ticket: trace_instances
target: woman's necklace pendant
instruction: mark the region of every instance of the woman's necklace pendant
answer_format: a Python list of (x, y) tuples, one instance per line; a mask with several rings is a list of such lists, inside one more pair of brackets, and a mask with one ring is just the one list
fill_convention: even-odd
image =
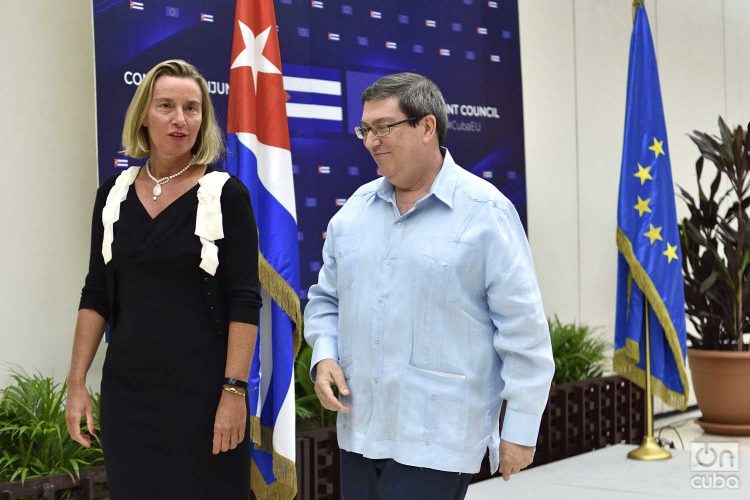
[(157, 182), (154, 187), (152, 191), (153, 196), (153, 200), (157, 200), (157, 199), (161, 194), (162, 192), (161, 185)]

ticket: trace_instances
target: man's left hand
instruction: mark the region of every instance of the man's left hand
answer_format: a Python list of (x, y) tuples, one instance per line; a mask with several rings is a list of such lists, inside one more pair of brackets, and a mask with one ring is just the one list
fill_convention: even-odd
[(535, 446), (526, 446), (520, 445), (503, 440), (501, 440), (500, 453), (500, 471), (504, 480), (509, 481), (511, 475), (517, 473), (522, 469), (526, 467), (532, 463), (535, 451)]

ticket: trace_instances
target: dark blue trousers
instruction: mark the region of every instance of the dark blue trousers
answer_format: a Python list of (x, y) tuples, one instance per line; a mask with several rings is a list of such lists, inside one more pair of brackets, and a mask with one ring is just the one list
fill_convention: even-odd
[(342, 499), (350, 500), (464, 500), (472, 474), (440, 471), (434, 469), (415, 467), (401, 464), (391, 459), (368, 459), (359, 454), (341, 450), (341, 471)]

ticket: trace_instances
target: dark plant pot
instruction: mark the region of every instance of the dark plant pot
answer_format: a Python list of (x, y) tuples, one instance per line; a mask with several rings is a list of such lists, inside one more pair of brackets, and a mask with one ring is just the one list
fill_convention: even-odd
[(24, 482), (18, 481), (0, 484), (0, 500), (14, 500), (20, 498), (51, 499), (59, 498), (61, 493), (68, 493), (73, 500), (109, 500), (109, 494), (104, 486), (106, 482), (106, 472), (103, 465), (82, 470), (80, 479), (75, 480), (66, 475), (58, 475), (30, 478)]
[(687, 351), (695, 395), (703, 417), (697, 421), (706, 433), (727, 435), (750, 435), (750, 364), (750, 352), (716, 351), (693, 349)]

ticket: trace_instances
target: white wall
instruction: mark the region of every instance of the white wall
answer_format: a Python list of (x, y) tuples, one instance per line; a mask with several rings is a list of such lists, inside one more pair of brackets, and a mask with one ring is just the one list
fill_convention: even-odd
[[(5, 236), (0, 252), (3, 261), (0, 298), (0, 363), (11, 362), (60, 377), (66, 373), (79, 292), (86, 269), (90, 212), (96, 187), (93, 48), (90, 1), (67, 1), (65, 9), (50, 7), (52, 0), (0, 1), (0, 18), (6, 21), (0, 33), (0, 97), (5, 118), (0, 125), (4, 154), (1, 163), (4, 181), (0, 186), (0, 206)], [(611, 339), (614, 320), (616, 251), (615, 238), (617, 189), (620, 166), (631, 16), (630, 0), (519, 0), (530, 237), (547, 312), (567, 321), (577, 320), (603, 327), (603, 335)], [(746, 42), (750, 21), (750, 2), (743, 0), (646, 0), (656, 46), (675, 182), (692, 187), (693, 165), (698, 153), (685, 134), (695, 129), (714, 131), (719, 113), (732, 125), (750, 120), (750, 48)], [(99, 386), (101, 355), (89, 376), (89, 383)]]
[[(2, 145), (0, 199), (3, 239), (0, 249), (0, 386), (5, 381), (7, 363), (16, 363), (29, 372), (37, 370), (63, 379), (67, 371), (78, 300), (88, 261), (89, 222), (96, 186), (93, 44), (90, 1), (67, 1), (64, 8), (56, 2), (44, 0), (12, 0), (0, 2), (0, 19), (4, 20), (0, 34), (0, 95), (3, 118), (0, 122), (0, 138)], [(101, 360), (97, 361), (88, 381), (99, 386)]]
[[(547, 312), (567, 321), (576, 320), (602, 327), (602, 336), (612, 340), (614, 323), (617, 250), (615, 241), (616, 211), (623, 133), (629, 40), (632, 24), (631, 2), (627, 0), (519, 0), (529, 211), (529, 235)], [(745, 41), (750, 27), (750, 2), (743, 0), (646, 0), (646, 5), (656, 47), (674, 181), (694, 192), (694, 165), (699, 153), (686, 134), (697, 129), (717, 133), (717, 115), (721, 114), (731, 126), (750, 122), (750, 49)], [(685, 213), (681, 201), (677, 210)], [(666, 408), (656, 405), (656, 412)]]

